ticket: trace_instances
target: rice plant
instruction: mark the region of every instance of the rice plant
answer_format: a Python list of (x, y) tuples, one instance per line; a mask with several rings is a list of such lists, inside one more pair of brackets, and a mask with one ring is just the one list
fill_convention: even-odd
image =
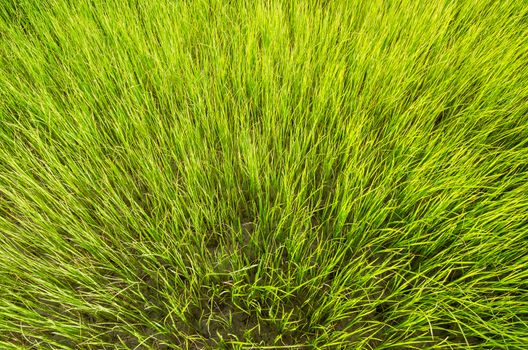
[(0, 0), (0, 349), (526, 349), (528, 345), (528, 6), (525, 0), (280, 1), (174, 0)]

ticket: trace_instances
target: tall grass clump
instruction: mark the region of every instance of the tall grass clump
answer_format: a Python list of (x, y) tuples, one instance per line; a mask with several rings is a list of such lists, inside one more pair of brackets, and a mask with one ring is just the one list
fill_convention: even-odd
[(525, 0), (353, 1), (99, 0), (2, 0), (0, 4), (0, 349), (527, 349), (528, 345), (528, 6)]

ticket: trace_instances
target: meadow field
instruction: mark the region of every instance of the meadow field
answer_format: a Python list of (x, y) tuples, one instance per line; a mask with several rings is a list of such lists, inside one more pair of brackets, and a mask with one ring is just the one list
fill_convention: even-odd
[(297, 0), (119, 0), (0, 0), (0, 349), (444, 349), (528, 349), (528, 2), (524, 0)]

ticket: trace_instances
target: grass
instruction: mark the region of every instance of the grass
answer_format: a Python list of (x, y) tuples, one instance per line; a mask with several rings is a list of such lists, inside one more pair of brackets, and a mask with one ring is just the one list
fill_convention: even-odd
[(356, 1), (131, 1), (1, 0), (0, 10), (0, 349), (525, 349), (528, 343), (528, 6), (524, 0)]

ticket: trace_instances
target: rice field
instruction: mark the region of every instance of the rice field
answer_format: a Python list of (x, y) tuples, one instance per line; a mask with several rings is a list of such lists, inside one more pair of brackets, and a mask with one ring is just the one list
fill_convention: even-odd
[(524, 0), (279, 1), (175, 0), (0, 0), (0, 349), (528, 349), (528, 3)]

